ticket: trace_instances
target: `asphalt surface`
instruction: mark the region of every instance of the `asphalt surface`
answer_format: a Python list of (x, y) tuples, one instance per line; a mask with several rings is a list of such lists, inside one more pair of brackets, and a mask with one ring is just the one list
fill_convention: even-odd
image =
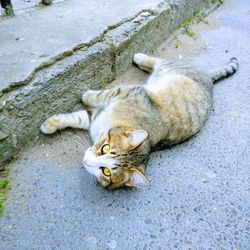
[[(227, 2), (210, 16), (208, 25), (193, 29), (200, 38), (191, 38), (180, 34), (178, 50), (174, 48), (176, 41), (162, 45), (155, 53), (164, 56), (169, 55), (191, 61), (204, 68), (211, 68), (222, 65), (234, 55), (239, 59), (240, 70), (232, 77), (217, 84), (214, 89), (214, 105), (212, 114), (201, 132), (188, 141), (167, 150), (156, 152), (151, 155), (146, 174), (151, 183), (150, 187), (145, 189), (122, 189), (111, 192), (96, 185), (95, 179), (82, 168), (81, 163), (84, 149), (88, 143), (87, 135), (77, 131), (68, 130), (49, 137), (42, 136), (41, 140), (11, 164), (10, 176), (12, 188), (8, 195), (8, 199), (3, 216), (0, 220), (0, 249), (154, 249), (249, 249), (250, 243), (249, 233), (250, 219), (249, 171), (250, 159), (249, 147), (250, 141), (250, 75), (249, 66), (250, 44), (250, 6), (247, 0), (233, 1)], [(145, 80), (145, 74), (136, 69), (131, 68), (124, 76), (117, 80), (118, 83), (127, 80), (136, 82)], [(83, 143), (79, 141), (78, 136), (82, 137)]]

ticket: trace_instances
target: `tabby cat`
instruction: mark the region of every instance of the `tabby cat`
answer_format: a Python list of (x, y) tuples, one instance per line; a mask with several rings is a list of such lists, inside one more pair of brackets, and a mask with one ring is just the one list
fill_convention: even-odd
[(212, 108), (212, 101), (213, 83), (234, 73), (238, 68), (237, 58), (232, 58), (226, 66), (217, 70), (206, 72), (184, 63), (175, 61), (160, 59), (139, 53), (134, 55), (133, 61), (141, 69), (152, 73), (145, 85), (119, 86), (104, 90), (89, 90), (82, 95), (82, 102), (86, 106), (86, 110), (65, 114), (54, 115), (46, 120), (41, 126), (41, 131), (46, 134), (50, 134), (60, 129), (71, 127), (85, 129), (89, 129), (93, 144), (85, 153), (83, 163), (87, 171), (96, 176), (101, 186), (113, 189), (124, 186), (135, 187), (144, 187), (150, 184), (144, 175), (144, 171), (151, 151), (157, 148), (171, 146), (186, 140), (198, 132), (206, 121)]

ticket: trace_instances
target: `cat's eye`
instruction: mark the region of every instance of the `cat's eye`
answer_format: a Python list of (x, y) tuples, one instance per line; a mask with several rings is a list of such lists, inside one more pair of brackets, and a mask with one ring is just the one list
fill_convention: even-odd
[(106, 144), (102, 147), (101, 152), (102, 154), (106, 154), (110, 151), (110, 147), (109, 144)]
[(104, 167), (102, 167), (102, 171), (105, 176), (111, 176), (111, 172), (108, 168)]

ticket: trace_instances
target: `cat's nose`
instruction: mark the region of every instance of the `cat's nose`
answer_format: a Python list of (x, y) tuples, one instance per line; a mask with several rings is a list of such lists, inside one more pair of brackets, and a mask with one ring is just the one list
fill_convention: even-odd
[(86, 159), (83, 159), (83, 164), (86, 166), (90, 166), (90, 162)]

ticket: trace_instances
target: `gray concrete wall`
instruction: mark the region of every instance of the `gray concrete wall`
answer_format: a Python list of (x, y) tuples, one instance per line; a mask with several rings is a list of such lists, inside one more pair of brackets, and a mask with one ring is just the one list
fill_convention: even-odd
[(29, 143), (35, 139), (39, 138), (40, 133), (39, 128), (41, 123), (46, 117), (59, 112), (71, 111), (80, 101), (80, 94), (90, 88), (101, 88), (114, 79), (123, 72), (132, 61), (132, 55), (136, 52), (152, 52), (161, 42), (167, 38), (174, 29), (178, 28), (185, 19), (191, 17), (196, 10), (208, 10), (217, 5), (219, 1), (211, 0), (179, 0), (177, 1), (162, 1), (154, 10), (146, 9), (140, 12), (131, 19), (126, 19), (119, 23), (109, 27), (96, 39), (87, 44), (81, 44), (61, 54), (36, 68), (28, 78), (23, 86), (11, 85), (2, 92), (0, 98), (0, 170), (4, 169), (4, 162), (9, 160)]

